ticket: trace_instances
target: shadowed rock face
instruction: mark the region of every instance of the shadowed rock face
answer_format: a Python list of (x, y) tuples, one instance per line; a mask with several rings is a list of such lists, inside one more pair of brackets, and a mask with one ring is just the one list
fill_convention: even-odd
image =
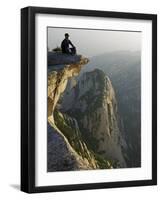
[(56, 130), (48, 123), (48, 154), (47, 152), (48, 157), (47, 162), (48, 162), (47, 167), (48, 172), (57, 171), (68, 171), (73, 170), (71, 171), (78, 170), (93, 169), (94, 167), (94, 162), (93, 165), (90, 164), (87, 159), (85, 160), (82, 159), (72, 148), (68, 142), (63, 135)]
[(48, 52), (48, 66), (55, 65), (60, 65), (71, 64), (79, 62), (81, 59), (81, 55), (76, 55), (64, 54), (60, 52)]
[(55, 171), (61, 171), (70, 170), (74, 170), (74, 166), (77, 164), (74, 156), (72, 156), (72, 155), (68, 149), (67, 145), (64, 140), (62, 136), (58, 133), (56, 131), (55, 132), (53, 128), (49, 123), (48, 125), (48, 172)]
[[(61, 69), (57, 70), (57, 68), (54, 69), (55, 66), (53, 66), (53, 70), (48, 73), (48, 117), (52, 116), (56, 105), (58, 100), (59, 100), (60, 96), (64, 91), (67, 85), (68, 80), (72, 77), (77, 76), (84, 65), (88, 63), (88, 59), (86, 58), (81, 57), (75, 64), (61, 65)], [(66, 55), (65, 56), (66, 58)]]

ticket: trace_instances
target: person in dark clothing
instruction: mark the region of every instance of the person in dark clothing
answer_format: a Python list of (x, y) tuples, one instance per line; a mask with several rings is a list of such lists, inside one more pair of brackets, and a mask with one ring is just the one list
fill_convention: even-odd
[(72, 55), (76, 54), (76, 48), (75, 47), (69, 39), (69, 34), (67, 33), (65, 33), (65, 39), (63, 40), (61, 44), (62, 52), (63, 53), (70, 54), (74, 54)]

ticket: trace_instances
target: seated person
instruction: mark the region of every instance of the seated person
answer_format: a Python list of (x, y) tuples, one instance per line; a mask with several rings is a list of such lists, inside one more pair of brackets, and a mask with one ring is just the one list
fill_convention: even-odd
[[(76, 54), (76, 48), (75, 47), (69, 39), (69, 34), (67, 33), (65, 33), (65, 38), (62, 42), (61, 44), (62, 52), (63, 53), (70, 54), (74, 54), (72, 55)], [(68, 46), (72, 45), (71, 46), (71, 47)]]

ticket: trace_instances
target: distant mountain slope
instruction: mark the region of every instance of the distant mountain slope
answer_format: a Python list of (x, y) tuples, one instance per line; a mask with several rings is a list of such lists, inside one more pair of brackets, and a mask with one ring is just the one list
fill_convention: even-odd
[(116, 93), (116, 97), (118, 104), (118, 109), (123, 123), (120, 123), (120, 127), (125, 136), (127, 145), (128, 145), (127, 156), (126, 160), (128, 167), (139, 167), (141, 164), (141, 53), (139, 52), (121, 51), (119, 52), (114, 52), (101, 55), (90, 58), (90, 61), (86, 68), (82, 70), (82, 74), (88, 71), (93, 71), (96, 67), (102, 70), (108, 75), (111, 80)]

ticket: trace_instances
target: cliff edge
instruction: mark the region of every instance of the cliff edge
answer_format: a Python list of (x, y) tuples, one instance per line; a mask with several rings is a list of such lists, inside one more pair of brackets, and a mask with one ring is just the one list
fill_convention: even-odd
[[(56, 105), (60, 97), (60, 96), (64, 91), (65, 90), (69, 79), (75, 76), (78, 76), (79, 73), (84, 66), (84, 65), (88, 63), (89, 61), (88, 59), (81, 56), (73, 55), (69, 55), (58, 53), (53, 53), (52, 55), (52, 59), (55, 59), (51, 62), (55, 64), (53, 65), (48, 67), (48, 119), (53, 117), (53, 113)], [(49, 61), (51, 59), (50, 57)], [(71, 64), (68, 63), (71, 62)]]
[[(95, 160), (94, 156), (88, 149), (81, 137), (81, 134), (77, 123), (75, 119), (68, 116), (65, 116), (56, 110), (56, 106), (61, 96), (65, 90), (68, 82), (70, 78), (77, 76), (86, 63), (87, 64), (89, 60), (81, 56), (74, 55), (69, 55), (57, 53), (49, 54), (50, 59), (48, 60), (51, 65), (48, 66), (48, 162), (47, 167), (49, 172), (54, 171), (78, 170), (83, 169), (93, 169), (98, 168), (98, 164)], [(59, 121), (59, 125), (64, 127), (63, 131), (59, 128), (55, 122), (55, 116)], [(71, 138), (76, 144), (71, 145)], [(77, 138), (76, 142), (73, 138)], [(70, 135), (68, 138), (66, 134)], [(65, 132), (68, 131), (68, 133)]]
[(48, 162), (47, 166), (48, 172), (59, 171), (97, 169), (108, 169), (122, 167), (126, 166), (122, 153), (120, 140), (121, 136), (117, 122), (117, 103), (115, 97), (114, 90), (110, 81), (101, 70), (95, 70), (90, 73), (84, 73), (70, 88), (69, 86), (72, 82), (72, 78), (78, 76), (83, 68), (90, 60), (80, 55), (69, 55), (58, 53), (48, 52), (48, 59), (48, 118)]

